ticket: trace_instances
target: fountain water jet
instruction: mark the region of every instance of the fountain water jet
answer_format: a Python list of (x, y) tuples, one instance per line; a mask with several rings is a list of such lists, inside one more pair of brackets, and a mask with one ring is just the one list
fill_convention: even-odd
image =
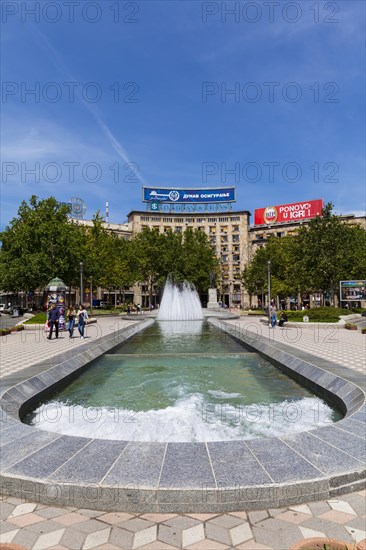
[(171, 280), (167, 279), (164, 289), (163, 296), (157, 318), (160, 321), (184, 321), (203, 320), (203, 313), (199, 297), (197, 291), (186, 281), (180, 286), (173, 284)]

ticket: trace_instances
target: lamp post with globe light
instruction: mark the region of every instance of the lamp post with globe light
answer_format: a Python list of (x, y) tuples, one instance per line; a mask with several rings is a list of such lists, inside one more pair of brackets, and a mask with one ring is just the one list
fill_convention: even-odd
[(83, 304), (83, 269), (83, 262), (80, 262), (80, 297), (80, 304)]

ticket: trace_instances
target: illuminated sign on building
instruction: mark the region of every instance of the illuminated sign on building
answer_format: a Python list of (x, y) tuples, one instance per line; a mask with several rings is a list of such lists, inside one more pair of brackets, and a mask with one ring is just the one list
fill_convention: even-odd
[(254, 225), (261, 225), (266, 224), (268, 225), (278, 223), (298, 221), (313, 218), (322, 214), (323, 204), (323, 199), (287, 204), (276, 206), (269, 206), (265, 208), (255, 209), (254, 214)]
[(359, 300), (366, 301), (366, 280), (357, 280), (353, 281), (340, 281), (340, 301), (357, 301)]
[(235, 194), (235, 187), (211, 188), (198, 189), (194, 188), (167, 188), (143, 187), (143, 202), (179, 204), (194, 203), (227, 203), (236, 201)]

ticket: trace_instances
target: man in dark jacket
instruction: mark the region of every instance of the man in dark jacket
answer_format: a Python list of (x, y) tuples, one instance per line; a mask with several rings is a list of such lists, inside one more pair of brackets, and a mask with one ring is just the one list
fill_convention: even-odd
[(52, 304), (51, 308), (48, 313), (48, 318), (50, 329), (49, 336), (47, 338), (51, 340), (53, 331), (54, 326), (55, 327), (55, 331), (56, 339), (58, 338), (59, 324), (60, 311), (59, 310), (56, 306), (56, 304)]

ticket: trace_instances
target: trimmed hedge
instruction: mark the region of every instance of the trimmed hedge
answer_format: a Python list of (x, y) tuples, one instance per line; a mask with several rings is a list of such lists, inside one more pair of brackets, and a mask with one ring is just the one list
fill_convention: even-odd
[(325, 307), (320, 307), (322, 308), (317, 308), (305, 310), (286, 311), (289, 321), (298, 321), (302, 322), (304, 316), (308, 316), (310, 322), (338, 322), (341, 315), (348, 315), (349, 311), (343, 308)]

